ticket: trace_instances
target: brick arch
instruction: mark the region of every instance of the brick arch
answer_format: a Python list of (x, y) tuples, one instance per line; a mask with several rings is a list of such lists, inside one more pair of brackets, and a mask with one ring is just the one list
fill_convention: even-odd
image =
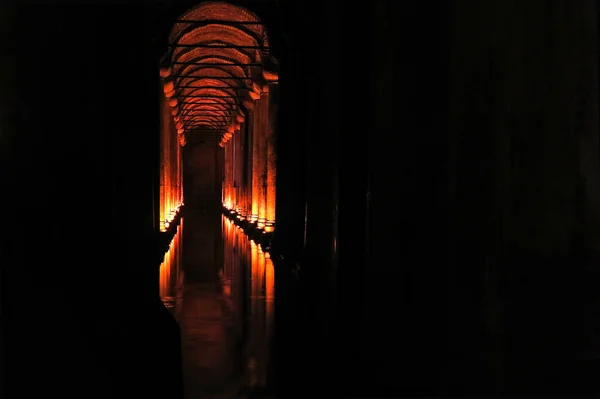
[(184, 134), (198, 126), (203, 126), (222, 135), (239, 128), (239, 120), (249, 108), (264, 84), (277, 78), (277, 74), (273, 67), (276, 63), (270, 53), (268, 33), (264, 25), (256, 15), (243, 7), (225, 2), (212, 1), (201, 3), (185, 11), (177, 20), (173, 26), (169, 36), (169, 48), (161, 63), (161, 76), (164, 81), (165, 91), (180, 133)]

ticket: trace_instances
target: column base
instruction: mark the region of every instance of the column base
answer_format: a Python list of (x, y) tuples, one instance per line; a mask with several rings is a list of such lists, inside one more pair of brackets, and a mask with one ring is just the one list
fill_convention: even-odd
[(229, 219), (233, 221), (237, 226), (241, 227), (248, 238), (260, 245), (263, 251), (267, 252), (270, 250), (274, 232), (274, 224), (264, 223), (262, 229), (258, 221), (258, 218), (254, 216), (246, 217), (236, 212), (232, 212), (224, 206), (222, 210), (223, 214)]
[(264, 228), (265, 233), (273, 233), (274, 231), (275, 225), (274, 221), (271, 221), (267, 220), (267, 221)]
[(262, 217), (259, 217), (257, 220), (257, 228), (261, 230), (265, 230), (264, 229), (266, 225), (266, 218)]

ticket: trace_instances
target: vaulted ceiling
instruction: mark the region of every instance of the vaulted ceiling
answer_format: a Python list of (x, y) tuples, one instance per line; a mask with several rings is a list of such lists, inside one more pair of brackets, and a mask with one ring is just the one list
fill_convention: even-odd
[(257, 16), (244, 8), (223, 2), (205, 2), (185, 12), (175, 23), (169, 36), (169, 49), (162, 59), (160, 73), (173, 118), (183, 145), (190, 135), (226, 140), (240, 128), (264, 86), (270, 82), (277, 80), (277, 62), (270, 54), (268, 36), (264, 25)]

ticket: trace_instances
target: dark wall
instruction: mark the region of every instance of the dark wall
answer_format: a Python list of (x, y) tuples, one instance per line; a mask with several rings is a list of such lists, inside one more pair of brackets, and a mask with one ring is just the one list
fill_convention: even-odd
[[(356, 349), (351, 368), (364, 395), (385, 392), (403, 396), (453, 394), (539, 394), (543, 392), (591, 392), (590, 372), (594, 365), (579, 358), (583, 350), (583, 294), (583, 260), (594, 251), (598, 174), (596, 2), (532, 2), (516, 4), (501, 2), (430, 2), (413, 5), (406, 3), (378, 2), (372, 7), (370, 37), (368, 89), (357, 90), (353, 98), (364, 98), (370, 112), (346, 119), (356, 127), (353, 131), (368, 137), (368, 150), (353, 146), (355, 159), (368, 153), (361, 197), (367, 200), (359, 219), (368, 218), (361, 229), (366, 238), (364, 247), (345, 247), (340, 230), (340, 274), (364, 256), (364, 269), (356, 269), (354, 287), (363, 287), (360, 323), (363, 329), (352, 334)], [(342, 333), (358, 323), (349, 309)], [(340, 213), (340, 223), (356, 215)], [(347, 195), (340, 195), (340, 210), (344, 208)], [(357, 36), (344, 36), (349, 42)]]
[[(590, 324), (581, 309), (590, 307), (594, 294), (583, 281), (594, 278), (589, 266), (596, 250), (598, 189), (597, 2), (432, 2), (378, 2), (346, 11), (343, 19), (334, 8), (319, 4), (317, 13), (307, 7), (283, 3), (284, 31), (290, 38), (282, 59), (280, 118), (278, 130), (278, 224), (274, 249), (282, 252), (290, 268), (298, 268), (305, 296), (299, 311), (304, 326), (297, 336), (309, 346), (296, 353), (297, 374), (310, 381), (319, 380), (358, 396), (407, 396), (461, 394), (527, 394), (547, 392), (591, 392), (593, 369), (591, 343), (584, 335), (583, 324)], [(340, 370), (341, 380), (330, 379), (327, 369)]]
[(153, 215), (158, 195), (158, 118), (157, 75), (154, 50), (145, 25), (144, 13), (129, 7), (71, 6), (24, 6), (13, 10), (9, 25), (3, 24), (2, 51), (10, 54), (2, 58), (3, 92), (2, 126), (3, 146), (2, 168), (7, 231), (2, 250), (3, 295), (14, 318), (8, 324), (5, 337), (10, 346), (6, 361), (11, 364), (7, 398), (36, 396), (37, 391), (70, 397), (121, 397), (161, 393), (178, 396), (178, 329), (158, 299), (158, 268), (160, 261)]

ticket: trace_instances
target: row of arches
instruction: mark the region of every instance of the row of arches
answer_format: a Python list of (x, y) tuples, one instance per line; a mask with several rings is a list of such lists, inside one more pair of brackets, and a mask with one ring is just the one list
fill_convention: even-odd
[(223, 2), (205, 2), (184, 12), (175, 22), (169, 36), (169, 46), (160, 63), (160, 76), (162, 84), (163, 119), (161, 173), (161, 223), (168, 224), (170, 215), (174, 215), (183, 201), (181, 166), (174, 169), (167, 165), (181, 165), (181, 148), (173, 151), (173, 143), (178, 143), (178, 147), (197, 142), (215, 141), (220, 146), (223, 167), (222, 204), (239, 218), (249, 221), (265, 232), (273, 232), (275, 221), (275, 191), (276, 169), (275, 139), (276, 93), (278, 86), (278, 61), (271, 54), (268, 35), (265, 26), (255, 14), (239, 6)]

